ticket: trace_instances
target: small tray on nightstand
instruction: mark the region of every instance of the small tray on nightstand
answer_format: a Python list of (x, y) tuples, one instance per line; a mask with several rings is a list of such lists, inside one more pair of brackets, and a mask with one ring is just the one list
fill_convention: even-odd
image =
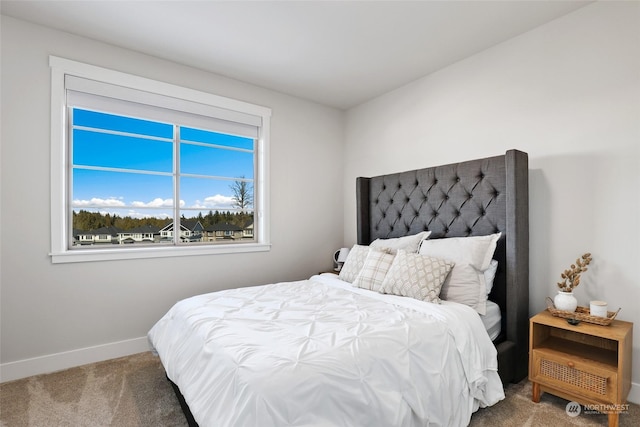
[(590, 310), (586, 307), (578, 306), (575, 312), (565, 311), (556, 309), (552, 299), (548, 296), (546, 299), (548, 311), (554, 316), (572, 320), (577, 320), (604, 326), (610, 325), (617, 315), (621, 308), (614, 312), (608, 310), (606, 318), (590, 315)]

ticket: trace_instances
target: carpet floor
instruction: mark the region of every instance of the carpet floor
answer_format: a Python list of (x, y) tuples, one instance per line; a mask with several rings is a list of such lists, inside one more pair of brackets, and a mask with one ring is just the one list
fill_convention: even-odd
[[(36, 376), (0, 384), (0, 427), (73, 427), (116, 426), (120, 427), (159, 426), (181, 427), (187, 424), (171, 387), (167, 381), (158, 358), (147, 352), (70, 369), (50, 374)], [(581, 412), (577, 417), (569, 417), (565, 410), (568, 401), (543, 393), (540, 404), (531, 402), (531, 386), (526, 379), (520, 383), (510, 385), (505, 389), (506, 399), (491, 407), (481, 409), (473, 415), (470, 426), (476, 427), (599, 426), (608, 424), (606, 415)], [(640, 409), (638, 405), (630, 404), (628, 410), (620, 415), (620, 426), (640, 426)]]

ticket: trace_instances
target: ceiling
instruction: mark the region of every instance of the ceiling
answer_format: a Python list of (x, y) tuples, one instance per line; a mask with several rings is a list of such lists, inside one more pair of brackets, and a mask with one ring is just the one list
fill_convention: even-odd
[(1, 1), (0, 7), (3, 14), (187, 65), (337, 108), (347, 109), (443, 68), (455, 62), (516, 36), (586, 5), (590, 1), (350, 1), (100, 1)]

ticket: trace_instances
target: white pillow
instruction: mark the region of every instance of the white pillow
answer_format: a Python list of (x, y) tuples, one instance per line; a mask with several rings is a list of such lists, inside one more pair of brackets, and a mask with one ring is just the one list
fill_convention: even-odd
[(381, 251), (374, 248), (371, 248), (362, 268), (352, 284), (357, 287), (379, 292), (382, 283), (386, 275), (392, 264), (395, 255), (385, 250)]
[(364, 264), (370, 249), (368, 246), (359, 245), (355, 244), (351, 249), (348, 254), (345, 262), (339, 273), (339, 279), (347, 282), (352, 283), (358, 275)]
[(484, 275), (486, 286), (486, 293), (488, 297), (492, 289), (493, 284), (497, 270), (498, 265), (498, 261), (492, 258), (488, 269), (484, 271)]
[(456, 264), (442, 286), (440, 297), (444, 300), (457, 302), (473, 307), (479, 314), (486, 315), (487, 288), (484, 273), (489, 267), (501, 232), (493, 235), (436, 239), (424, 241), (420, 249), (420, 254), (452, 261)]
[(382, 284), (380, 291), (382, 293), (411, 297), (423, 301), (439, 303), (439, 296), (442, 284), (453, 266), (453, 263), (446, 260), (431, 257), (409, 252), (399, 249), (387, 274)]
[(396, 253), (398, 249), (402, 249), (408, 252), (418, 252), (418, 250), (422, 241), (428, 238), (432, 231), (424, 231), (414, 235), (399, 237), (400, 238), (378, 239), (374, 240), (370, 245), (370, 247), (387, 249), (392, 253)]

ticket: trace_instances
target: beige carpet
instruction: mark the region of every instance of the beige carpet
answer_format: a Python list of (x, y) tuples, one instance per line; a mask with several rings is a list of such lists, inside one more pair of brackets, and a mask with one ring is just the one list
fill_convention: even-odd
[(163, 369), (158, 358), (147, 352), (131, 356), (88, 365), (46, 375), (41, 375), (6, 383), (0, 384), (0, 426), (4, 427), (111, 426), (186, 426), (186, 422), (170, 385), (166, 380)]
[[(149, 352), (75, 368), (52, 374), (35, 376), (21, 380), (0, 384), (0, 427), (112, 426), (132, 427), (141, 426), (187, 426), (177, 400), (165, 377), (160, 361)], [(507, 398), (492, 407), (482, 409), (474, 414), (470, 425), (476, 427), (598, 426), (607, 424), (606, 415), (583, 413), (574, 419), (565, 413), (566, 401), (544, 393), (539, 405), (530, 401), (531, 388), (527, 380), (509, 386), (506, 390)], [(630, 405), (629, 411), (620, 416), (620, 426), (640, 426), (640, 406)]]
[[(566, 408), (568, 401), (546, 393), (542, 394), (540, 403), (531, 402), (531, 385), (526, 379), (517, 384), (510, 384), (505, 390), (506, 398), (490, 408), (482, 408), (472, 416), (470, 426), (477, 427), (528, 427), (547, 426), (552, 427), (575, 426), (608, 426), (608, 416), (598, 413), (582, 413), (574, 418), (567, 415)], [(633, 404), (629, 404), (629, 410), (620, 414), (620, 427), (640, 427), (640, 406)]]

